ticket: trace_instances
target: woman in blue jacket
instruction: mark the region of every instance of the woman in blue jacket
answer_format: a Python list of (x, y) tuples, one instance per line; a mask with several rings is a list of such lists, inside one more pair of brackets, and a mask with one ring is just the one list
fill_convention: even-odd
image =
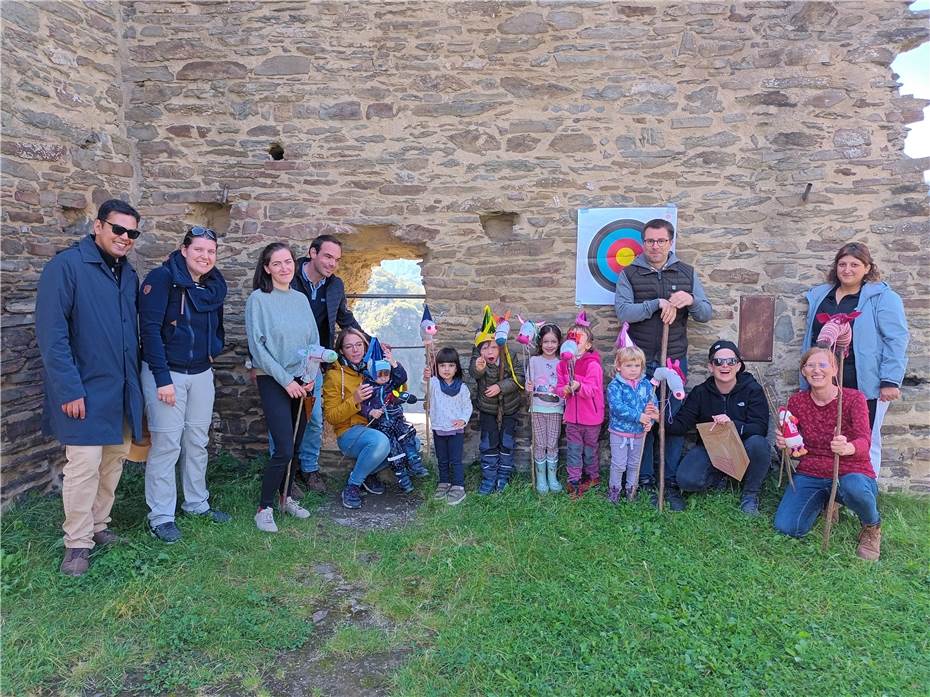
[(144, 280), (139, 298), (143, 360), (141, 376), (152, 443), (146, 465), (145, 488), (151, 533), (166, 543), (178, 542), (182, 535), (175, 523), (176, 493), (175, 465), (179, 460), (184, 494), (183, 511), (190, 515), (206, 516), (216, 522), (229, 522), (230, 515), (211, 508), (206, 482), (208, 432), (213, 416), (214, 389), (212, 363), (224, 346), (223, 305), (228, 286), (216, 267), (217, 234), (209, 228), (195, 226), (187, 232), (179, 250), (173, 252), (161, 266), (151, 271)]
[[(901, 297), (881, 281), (878, 267), (865, 244), (854, 242), (843, 245), (836, 254), (827, 276), (828, 282), (814, 287), (806, 295), (809, 307), (802, 352), (812, 346), (824, 324), (816, 319), (819, 313), (834, 314), (858, 311), (862, 314), (852, 322), (853, 340), (851, 350), (844, 363), (843, 386), (860, 390), (866, 396), (872, 433), (870, 457), (877, 476), (881, 463), (881, 425), (890, 402), (899, 399), (906, 366), (909, 334)], [(802, 377), (802, 389), (807, 387)]]

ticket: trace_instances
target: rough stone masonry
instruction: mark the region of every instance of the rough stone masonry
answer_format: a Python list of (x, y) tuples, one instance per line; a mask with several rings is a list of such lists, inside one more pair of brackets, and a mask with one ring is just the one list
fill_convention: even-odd
[[(928, 39), (927, 13), (910, 13), (905, 2), (500, 2), (16, 2), (2, 2), (2, 497), (57, 486), (63, 449), (38, 432), (43, 388), (33, 329), (36, 277), (49, 257), (85, 233), (98, 203), (112, 196), (126, 197), (145, 217), (134, 261), (143, 274), (160, 261), (190, 223), (207, 223), (221, 230), (220, 266), (232, 284), (226, 312), (230, 349), (218, 366), (213, 445), (244, 456), (265, 446), (257, 395), (243, 369), (242, 311), (257, 252), (268, 240), (287, 239), (302, 251), (318, 232), (340, 233), (346, 242), (344, 272), (350, 291), (363, 291), (372, 262), (399, 257), (421, 259), (427, 298), (442, 326), (441, 340), (466, 350), (485, 303), (566, 324), (574, 317), (575, 210), (582, 207), (678, 205), (681, 234), (679, 254), (699, 269), (717, 312), (713, 322), (693, 328), (691, 364), (698, 367), (712, 338), (737, 336), (739, 297), (762, 293), (776, 295), (776, 360), (750, 366), (786, 395), (797, 385), (796, 365), (804, 315), (803, 290), (820, 281), (834, 251), (847, 240), (865, 241), (904, 302), (913, 336), (904, 394), (886, 420), (884, 488), (930, 491), (930, 375), (927, 190), (920, 176), (930, 163), (902, 155), (907, 123), (920, 120), (923, 101), (900, 95), (890, 64), (896, 55)], [(610, 307), (588, 308), (599, 345), (606, 353), (618, 329)]]

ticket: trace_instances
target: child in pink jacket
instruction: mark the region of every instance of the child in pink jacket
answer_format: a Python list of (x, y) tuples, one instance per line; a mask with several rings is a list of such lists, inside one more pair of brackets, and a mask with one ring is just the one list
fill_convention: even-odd
[(605, 414), (605, 404), (603, 382), (603, 371), (600, 356), (593, 346), (593, 334), (583, 312), (581, 312), (566, 336), (577, 343), (577, 353), (570, 358), (560, 360), (557, 370), (557, 391), (565, 396), (565, 406), (563, 420), (566, 425), (568, 490), (572, 498), (578, 498), (587, 490), (599, 484), (599, 452), (598, 441)]

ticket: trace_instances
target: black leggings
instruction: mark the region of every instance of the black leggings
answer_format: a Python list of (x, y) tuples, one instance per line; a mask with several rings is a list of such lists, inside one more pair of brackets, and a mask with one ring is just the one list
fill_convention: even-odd
[[(259, 375), (256, 380), (265, 416), (267, 426), (274, 444), (274, 453), (270, 458), (264, 470), (261, 485), (260, 508), (273, 507), (276, 493), (283, 494), (286, 470), (294, 458), (294, 443), (301, 441), (306, 424), (306, 415), (303, 406), (303, 400), (292, 399), (284, 389), (271, 376)], [(299, 409), (300, 413), (296, 437), (294, 433), (294, 425)]]

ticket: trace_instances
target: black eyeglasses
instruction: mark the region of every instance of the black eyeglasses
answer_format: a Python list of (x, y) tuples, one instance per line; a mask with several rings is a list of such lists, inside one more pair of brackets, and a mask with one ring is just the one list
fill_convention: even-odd
[(114, 235), (118, 236), (127, 235), (129, 239), (134, 240), (138, 238), (141, 235), (141, 231), (137, 229), (129, 229), (113, 223), (109, 221), (102, 221), (105, 223), (110, 225)]
[(200, 226), (195, 226), (190, 229), (188, 234), (192, 237), (203, 237), (216, 242), (218, 239), (217, 233), (212, 229)]
[(713, 358), (712, 361), (713, 365), (718, 367), (727, 366), (734, 366), (741, 362), (737, 357), (727, 357), (725, 358)]

